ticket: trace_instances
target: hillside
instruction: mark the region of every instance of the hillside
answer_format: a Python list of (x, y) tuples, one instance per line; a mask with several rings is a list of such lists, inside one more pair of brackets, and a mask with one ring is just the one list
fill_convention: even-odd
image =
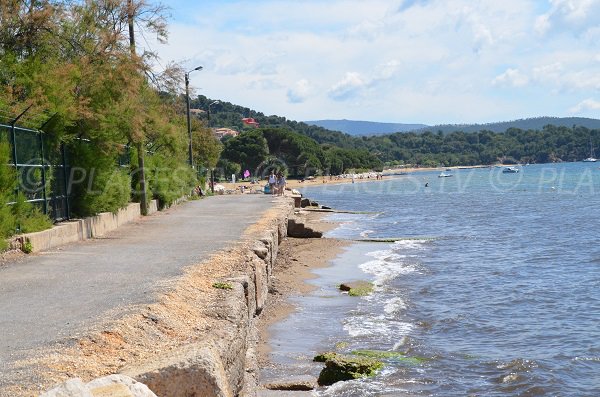
[(341, 119), (343, 120), (322, 120), (304, 121), (304, 123), (321, 127), (329, 130), (338, 131), (355, 136), (365, 136), (391, 134), (397, 132), (406, 132), (429, 127), (424, 124), (383, 123), (381, 122), (361, 121)]
[(316, 126), (333, 131), (339, 131), (352, 136), (364, 136), (383, 135), (401, 132), (423, 132), (427, 131), (436, 132), (441, 131), (445, 134), (457, 131), (470, 132), (488, 131), (502, 133), (511, 128), (516, 128), (524, 130), (539, 130), (548, 125), (553, 125), (559, 127), (565, 127), (582, 126), (591, 129), (596, 129), (600, 128), (600, 120), (587, 118), (575, 117), (567, 117), (563, 118), (555, 117), (539, 117), (535, 118), (521, 119), (510, 121), (498, 122), (482, 124), (446, 124), (431, 126), (423, 124), (385, 123), (366, 121), (348, 120), (344, 119), (340, 120), (323, 120), (305, 121), (306, 124)]
[[(340, 149), (374, 154), (380, 160), (389, 164), (412, 164), (432, 166), (442, 165), (447, 166), (524, 162), (537, 163), (565, 161), (579, 161), (589, 156), (591, 139), (593, 148), (600, 148), (600, 120), (574, 117), (567, 118), (545, 117), (486, 124), (458, 125), (443, 125), (425, 128), (418, 131), (402, 132), (382, 135), (356, 136), (303, 122), (298, 122), (274, 115), (268, 116), (250, 109), (225, 102), (221, 102), (211, 107), (211, 125), (232, 127), (242, 131), (253, 130), (241, 122), (241, 117), (253, 117), (259, 123), (261, 128), (283, 128), (313, 139), (332, 155)], [(193, 99), (193, 108), (206, 109), (211, 100), (202, 96)], [(343, 168), (347, 167), (348, 162), (343, 160)], [(357, 157), (359, 164), (364, 162)], [(297, 146), (306, 146), (303, 142)], [(344, 152), (346, 158), (349, 152)]]
[(436, 132), (441, 131), (445, 134), (457, 131), (467, 132), (492, 131), (490, 132), (502, 133), (511, 128), (516, 128), (524, 130), (540, 130), (547, 125), (553, 125), (557, 127), (567, 127), (580, 126), (592, 129), (600, 129), (600, 120), (587, 118), (575, 117), (567, 117), (563, 118), (555, 117), (538, 117), (536, 118), (521, 119), (510, 121), (481, 124), (446, 124), (420, 128), (413, 131), (416, 132), (423, 132), (427, 131)]

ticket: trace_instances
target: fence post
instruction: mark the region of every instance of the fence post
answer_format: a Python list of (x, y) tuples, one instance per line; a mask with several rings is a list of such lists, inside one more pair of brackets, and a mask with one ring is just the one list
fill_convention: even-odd
[(48, 206), (46, 192), (46, 171), (44, 161), (45, 157), (43, 140), (43, 136), (41, 130), (38, 133), (40, 149), (41, 158), (42, 172), (42, 188), (43, 208), (44, 214), (48, 215)]
[(65, 208), (66, 212), (66, 219), (70, 221), (70, 210), (69, 199), (70, 195), (68, 190), (69, 182), (68, 184), (66, 153), (64, 142), (61, 145), (62, 164), (63, 172), (64, 195)]

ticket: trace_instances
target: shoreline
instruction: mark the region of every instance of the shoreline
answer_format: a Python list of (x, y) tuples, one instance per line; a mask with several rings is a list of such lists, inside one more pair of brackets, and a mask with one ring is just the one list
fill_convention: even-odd
[[(297, 306), (289, 300), (293, 298), (306, 296), (317, 288), (307, 282), (318, 277), (314, 274), (315, 270), (331, 266), (331, 261), (344, 251), (353, 242), (331, 238), (298, 238), (286, 237), (280, 245), (278, 257), (273, 268), (272, 286), (264, 309), (258, 319), (257, 325), (259, 337), (257, 349), (258, 361), (260, 369), (258, 391), (263, 390), (265, 382), (285, 382), (295, 378), (299, 375), (284, 370), (284, 379), (265, 379), (264, 375), (265, 371), (273, 370), (279, 366), (270, 358), (272, 337), (270, 329), (274, 325), (283, 321), (296, 311)], [(326, 232), (337, 227), (338, 223), (323, 221), (326, 213), (300, 211), (296, 217), (308, 227), (322, 232)]]
[[(418, 168), (412, 167), (392, 169), (387, 169), (382, 172), (367, 172), (359, 174), (355, 174), (354, 183), (352, 177), (337, 177), (320, 176), (313, 179), (307, 179), (303, 181), (295, 179), (288, 179), (286, 182), (286, 189), (294, 189), (318, 186), (325, 184), (335, 185), (339, 184), (384, 182), (391, 179), (400, 178), (414, 173), (450, 170), (490, 168), (489, 166), (481, 165), (475, 166), (432, 167), (422, 167)], [(239, 194), (242, 186), (248, 191), (255, 189), (261, 190), (267, 181), (261, 181), (252, 185), (249, 181), (236, 181), (235, 183), (229, 182), (215, 182), (215, 185), (222, 185), (226, 191), (234, 191)], [(376, 175), (383, 176), (377, 180)]]

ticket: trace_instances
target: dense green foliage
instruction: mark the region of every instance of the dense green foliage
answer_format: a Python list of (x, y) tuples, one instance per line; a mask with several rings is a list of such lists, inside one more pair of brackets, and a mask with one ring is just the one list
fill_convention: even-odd
[(516, 120), (481, 124), (447, 124), (425, 127), (413, 130), (416, 133), (428, 131), (436, 132), (441, 131), (445, 134), (457, 131), (461, 131), (469, 133), (484, 131), (489, 131), (498, 133), (502, 133), (509, 129), (514, 128), (525, 130), (540, 130), (549, 124), (558, 127), (565, 127), (580, 126), (592, 129), (600, 129), (600, 120), (580, 117), (533, 117), (535, 118), (520, 119)]
[[(179, 94), (183, 71), (175, 65), (159, 74), (150, 72), (151, 53), (138, 54), (130, 41), (128, 23), (133, 19), (136, 31), (155, 34), (160, 40), (166, 39), (165, 8), (142, 0), (82, 1), (23, 1), (0, 2), (0, 123), (6, 124), (24, 111), (18, 125), (37, 129), (43, 125), (46, 149), (45, 158), (55, 162), (60, 156), (59, 147), (65, 146), (73, 179), (69, 184), (73, 216), (85, 216), (104, 211), (115, 211), (124, 206), (133, 198), (139, 200), (144, 191), (149, 192), (147, 199), (157, 198), (163, 206), (190, 191), (197, 182), (195, 173), (188, 165), (188, 136), (186, 130), (184, 102)], [(216, 165), (222, 146), (202, 122), (192, 123), (194, 163), (202, 168)], [(0, 233), (5, 237), (17, 222), (24, 232), (38, 216), (20, 196), (10, 216), (4, 206), (0, 212)], [(15, 189), (28, 192), (8, 170), (6, 175), (0, 172), (0, 199), (6, 203), (16, 201)], [(145, 190), (140, 188), (143, 161), (148, 164)], [(19, 150), (37, 150), (37, 144)], [(40, 158), (38, 154), (28, 154), (26, 158)]]
[[(244, 107), (222, 101), (211, 106), (210, 110), (211, 126), (231, 128), (239, 131), (250, 130), (254, 128), (243, 123), (241, 119), (245, 117), (253, 117), (263, 128), (283, 128), (309, 137), (321, 144), (332, 144), (338, 147), (350, 149), (362, 148), (360, 140), (343, 133), (308, 124), (287, 119), (283, 117), (273, 115), (267, 116), (260, 112)], [(214, 100), (201, 95), (191, 101), (191, 107), (206, 111), (210, 103), (214, 102)]]
[[(225, 102), (221, 102), (211, 107), (211, 122), (213, 126), (223, 126), (245, 131), (253, 129), (242, 124), (241, 117), (254, 117), (265, 132), (271, 154), (278, 157), (291, 168), (290, 173), (299, 176), (305, 174), (307, 169), (339, 174), (351, 169), (379, 169), (382, 161), (389, 165), (410, 164), (422, 166), (448, 166), (522, 162), (538, 163), (562, 161), (578, 161), (590, 155), (590, 138), (594, 147), (600, 147), (600, 129), (590, 129), (580, 126), (556, 126), (549, 124), (542, 128), (522, 129), (511, 127), (512, 125), (537, 126), (546, 121), (560, 123), (580, 121), (590, 125), (600, 124), (599, 120), (574, 118), (569, 119), (543, 118), (528, 119), (490, 125), (496, 129), (504, 126), (508, 129), (497, 132), (483, 129), (470, 132), (460, 131), (461, 126), (447, 126), (453, 129), (446, 133), (441, 131), (403, 132), (385, 135), (356, 137), (276, 116), (266, 116), (259, 112)], [(195, 107), (204, 108), (213, 100), (200, 96), (193, 101)], [(310, 138), (320, 144), (321, 151), (307, 141), (293, 135), (299, 134)], [(463, 126), (471, 131), (473, 126)], [(487, 125), (475, 125), (482, 128)]]
[(563, 127), (547, 126), (540, 130), (523, 130), (512, 128), (503, 133), (496, 133), (485, 131), (474, 133), (454, 132), (449, 134), (425, 132), (421, 134), (411, 133), (398, 133), (386, 136), (366, 138), (362, 140), (372, 152), (376, 152), (384, 161), (399, 164), (414, 164), (426, 166), (442, 165), (447, 166), (521, 162), (538, 163), (565, 161), (578, 161), (590, 156), (590, 138), (594, 147), (600, 145), (600, 130), (590, 130), (584, 127)]
[(0, 200), (5, 203), (12, 203), (9, 205), (4, 205), (0, 206), (0, 243), (0, 249), (7, 249), (5, 238), (12, 235), (17, 231), (28, 232), (33, 232), (45, 229), (51, 225), (49, 218), (43, 214), (31, 204), (26, 202), (23, 194), (19, 194), (15, 197), (15, 188), (17, 183), (16, 172), (14, 167), (8, 165), (10, 158), (10, 147), (8, 143), (4, 141), (0, 141), (0, 164), (4, 164), (0, 167)]
[(312, 175), (339, 174), (351, 169), (358, 170), (364, 170), (381, 169), (382, 163), (374, 156), (365, 150), (344, 149), (333, 147), (329, 145), (320, 145), (313, 139), (285, 128), (278, 128), (268, 127), (244, 131), (238, 136), (225, 141), (222, 156), (224, 165), (231, 163), (239, 164), (242, 170), (250, 170), (253, 176), (266, 176), (272, 169), (281, 170), (291, 176), (299, 178)]

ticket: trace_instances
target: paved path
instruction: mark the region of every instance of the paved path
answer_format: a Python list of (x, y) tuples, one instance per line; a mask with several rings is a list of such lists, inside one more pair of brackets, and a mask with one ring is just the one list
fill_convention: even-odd
[(202, 200), (187, 202), (175, 208), (126, 225), (101, 238), (71, 245), (34, 255), (16, 263), (10, 263), (0, 268), (0, 369), (32, 349), (74, 336), (88, 325), (92, 324), (103, 314), (122, 305), (149, 303), (162, 282), (180, 274), (183, 267), (205, 260), (212, 253), (238, 240), (247, 226), (256, 222), (272, 204), (272, 197), (261, 195), (231, 195), (210, 197)]

